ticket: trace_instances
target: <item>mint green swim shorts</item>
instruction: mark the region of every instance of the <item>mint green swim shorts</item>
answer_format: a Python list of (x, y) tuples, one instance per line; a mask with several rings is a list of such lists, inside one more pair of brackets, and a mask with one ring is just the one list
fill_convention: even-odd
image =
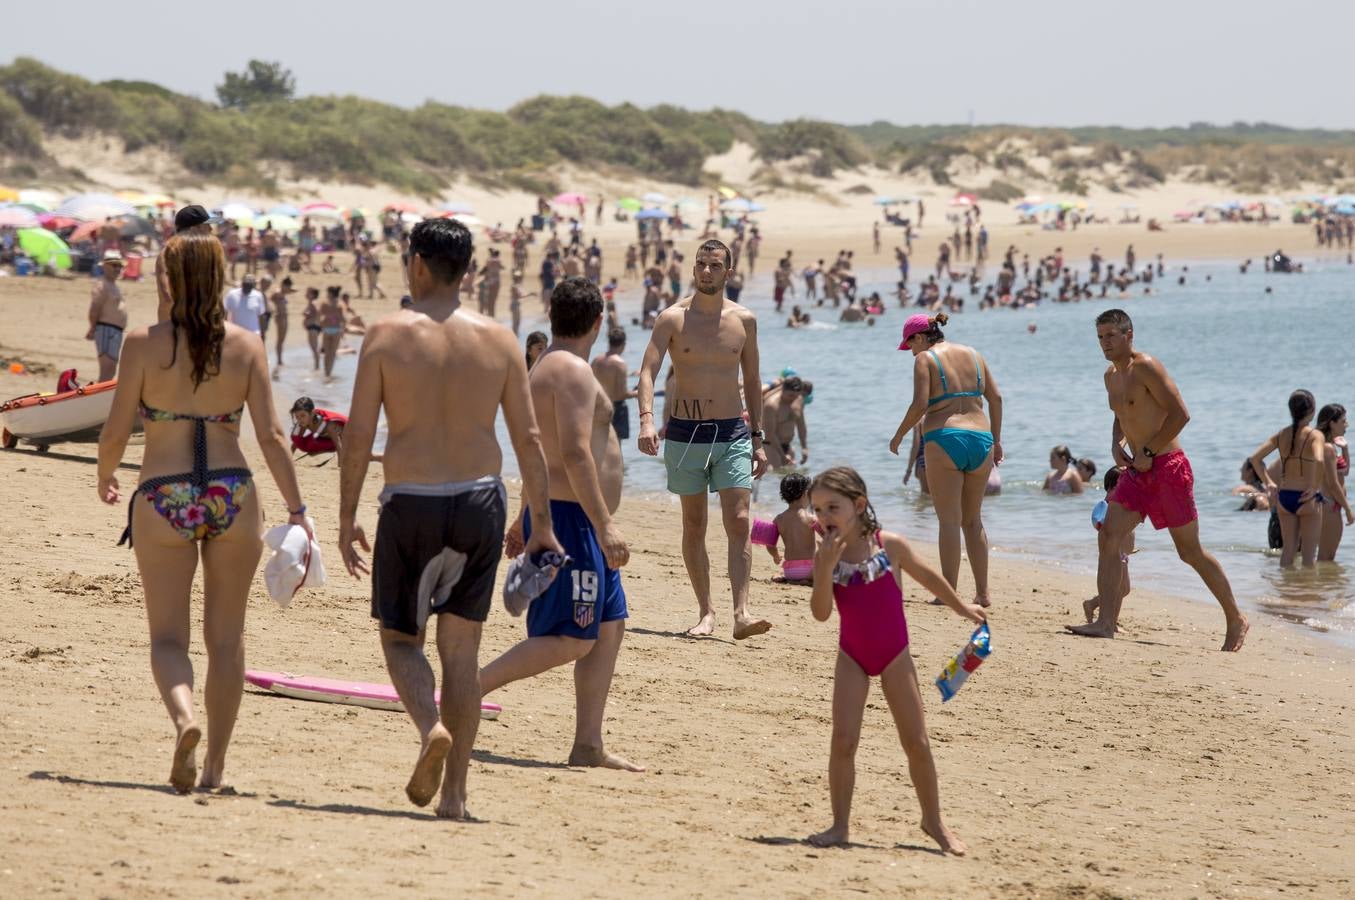
[(667, 471), (667, 484), (669, 492), (680, 495), (693, 495), (730, 489), (752, 490), (752, 445), (747, 425), (742, 418), (697, 421), (672, 418), (668, 423), (664, 446), (664, 460)]

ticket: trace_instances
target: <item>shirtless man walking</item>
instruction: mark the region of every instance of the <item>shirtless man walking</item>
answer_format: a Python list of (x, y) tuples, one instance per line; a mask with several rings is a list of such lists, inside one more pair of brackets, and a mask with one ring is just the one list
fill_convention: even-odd
[(123, 270), (124, 258), (118, 250), (106, 250), (101, 261), (103, 276), (91, 289), (91, 302), (88, 316), (90, 327), (85, 339), (94, 341), (99, 369), (98, 382), (110, 381), (116, 374), (124, 332), (128, 322), (127, 308), (118, 283)]
[(1201, 547), (1191, 467), (1177, 439), (1190, 417), (1181, 395), (1161, 362), (1133, 348), (1133, 326), (1129, 315), (1120, 309), (1111, 309), (1096, 318), (1097, 335), (1105, 357), (1111, 364), (1103, 375), (1114, 417), (1111, 451), (1116, 465), (1128, 467), (1109, 496), (1098, 566), (1098, 595), (1103, 599), (1096, 622), (1066, 626), (1069, 631), (1082, 636), (1114, 638), (1120, 605), (1122, 568), (1120, 549), (1125, 539), (1148, 517), (1156, 529), (1168, 528), (1180, 559), (1195, 569), (1223, 609), (1227, 623), (1223, 651), (1240, 651), (1250, 624), (1236, 604), (1227, 577), (1216, 558)]
[[(619, 571), (629, 560), (629, 550), (612, 517), (620, 503), (622, 486), (621, 447), (612, 427), (612, 401), (594, 376), (586, 358), (602, 327), (604, 307), (599, 289), (585, 278), (569, 277), (555, 287), (551, 302), (552, 342), (530, 371), (529, 382), (549, 475), (550, 516), (571, 563), (559, 572), (546, 592), (531, 602), (527, 612), (527, 638), (484, 667), (480, 676), (483, 693), (573, 662), (576, 700), (576, 730), (568, 764), (640, 771), (644, 769), (605, 749), (603, 741), (604, 712), (628, 613)], [(521, 553), (523, 537), (531, 537), (530, 507), (523, 508), (528, 526), (515, 523), (505, 547), (508, 555)]]
[[(768, 465), (762, 445), (759, 361), (756, 315), (724, 297), (725, 281), (732, 269), (731, 250), (719, 240), (708, 240), (699, 246), (694, 263), (695, 293), (660, 313), (644, 356), (638, 384), (639, 451), (653, 457), (659, 454), (659, 440), (654, 420), (654, 385), (665, 355), (671, 355), (676, 376), (674, 390), (665, 396), (669, 417), (663, 451), (670, 492), (681, 495), (684, 561), (699, 605), (699, 623), (687, 632), (693, 636), (713, 635), (715, 617), (711, 599), (710, 564), (705, 545), (708, 503), (706, 493), (718, 491), (729, 551), (728, 567), (734, 606), (734, 639), (743, 639), (769, 631), (771, 623), (753, 616), (747, 610), (751, 565), (749, 510), (753, 480), (762, 476)], [(744, 420), (745, 405), (738, 380), (753, 397)]]
[[(473, 250), (470, 231), (453, 219), (428, 219), (412, 229), (407, 267), (412, 305), (378, 321), (367, 331), (359, 357), (341, 469), (339, 547), (348, 571), (356, 577), (370, 569), (353, 544), (372, 550), (355, 518), (382, 406), (385, 410), (388, 436), (383, 462), (385, 484), (372, 561), (372, 616), (380, 621), (380, 637), (390, 677), (423, 742), (405, 793), (416, 806), (428, 805), (442, 783), (438, 817), (466, 819), (466, 775), (480, 716), (479, 641), (490, 606), (506, 520), (506, 496), (500, 477), (502, 453), (495, 434), (495, 418), (502, 407), (532, 513), (532, 536), (526, 552), (561, 551), (551, 524), (546, 465), (530, 397), (525, 361), (510, 330), (462, 306), (459, 289)], [(441, 713), (434, 702), (435, 678), (424, 653), (426, 625), (433, 614), (442, 669)]]
[(801, 447), (800, 465), (806, 463), (808, 458), (807, 431), (803, 408), (804, 382), (797, 376), (791, 376), (762, 395), (763, 425), (770, 437), (765, 446), (770, 468), (775, 470), (796, 465), (792, 442), (797, 436)]
[(627, 401), (638, 393), (627, 388), (629, 371), (622, 355), (626, 345), (626, 333), (622, 328), (614, 327), (608, 331), (608, 349), (605, 355), (599, 356), (591, 362), (592, 371), (613, 406), (611, 423), (619, 440), (628, 440), (630, 436), (630, 419)]

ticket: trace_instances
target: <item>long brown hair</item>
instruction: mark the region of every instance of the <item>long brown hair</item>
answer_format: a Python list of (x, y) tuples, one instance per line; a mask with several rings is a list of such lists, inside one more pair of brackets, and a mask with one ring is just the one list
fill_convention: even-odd
[(187, 232), (171, 236), (160, 254), (160, 270), (172, 299), (171, 316), (174, 345), (170, 366), (176, 362), (179, 330), (183, 329), (192, 365), (191, 375), (195, 390), (204, 380), (219, 374), (222, 349), (225, 333), (225, 317), (222, 299), (225, 280), (225, 260), (221, 245), (215, 236), (194, 232)]
[(865, 509), (860, 515), (863, 537), (872, 538), (880, 529), (878, 518), (868, 497), (865, 482), (855, 468), (840, 466), (825, 470), (815, 477), (810, 487), (810, 493), (821, 488), (840, 494), (854, 503), (859, 498), (865, 500)]

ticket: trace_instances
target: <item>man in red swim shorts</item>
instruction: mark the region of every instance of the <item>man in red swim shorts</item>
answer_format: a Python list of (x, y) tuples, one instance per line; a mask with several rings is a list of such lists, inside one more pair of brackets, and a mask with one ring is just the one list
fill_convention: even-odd
[(1128, 467), (1109, 496), (1098, 568), (1098, 591), (1103, 600), (1096, 622), (1066, 626), (1070, 632), (1084, 636), (1114, 638), (1121, 599), (1118, 588), (1121, 576), (1120, 546), (1147, 517), (1155, 529), (1169, 529), (1180, 559), (1195, 569), (1222, 607), (1226, 618), (1225, 652), (1242, 648), (1249, 625), (1235, 602), (1228, 579), (1217, 559), (1201, 547), (1191, 467), (1177, 439), (1190, 417), (1176, 385), (1161, 362), (1133, 348), (1133, 325), (1127, 313), (1113, 308), (1096, 317), (1097, 336), (1105, 357), (1111, 364), (1103, 375), (1111, 409), (1114, 413), (1112, 452), (1116, 465)]

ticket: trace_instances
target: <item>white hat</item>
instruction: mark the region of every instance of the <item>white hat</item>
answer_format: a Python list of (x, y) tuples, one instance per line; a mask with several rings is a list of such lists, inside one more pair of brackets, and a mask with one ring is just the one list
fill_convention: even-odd
[(102, 262), (116, 262), (120, 264), (125, 263), (125, 259), (122, 253), (116, 249), (108, 249), (103, 252)]

